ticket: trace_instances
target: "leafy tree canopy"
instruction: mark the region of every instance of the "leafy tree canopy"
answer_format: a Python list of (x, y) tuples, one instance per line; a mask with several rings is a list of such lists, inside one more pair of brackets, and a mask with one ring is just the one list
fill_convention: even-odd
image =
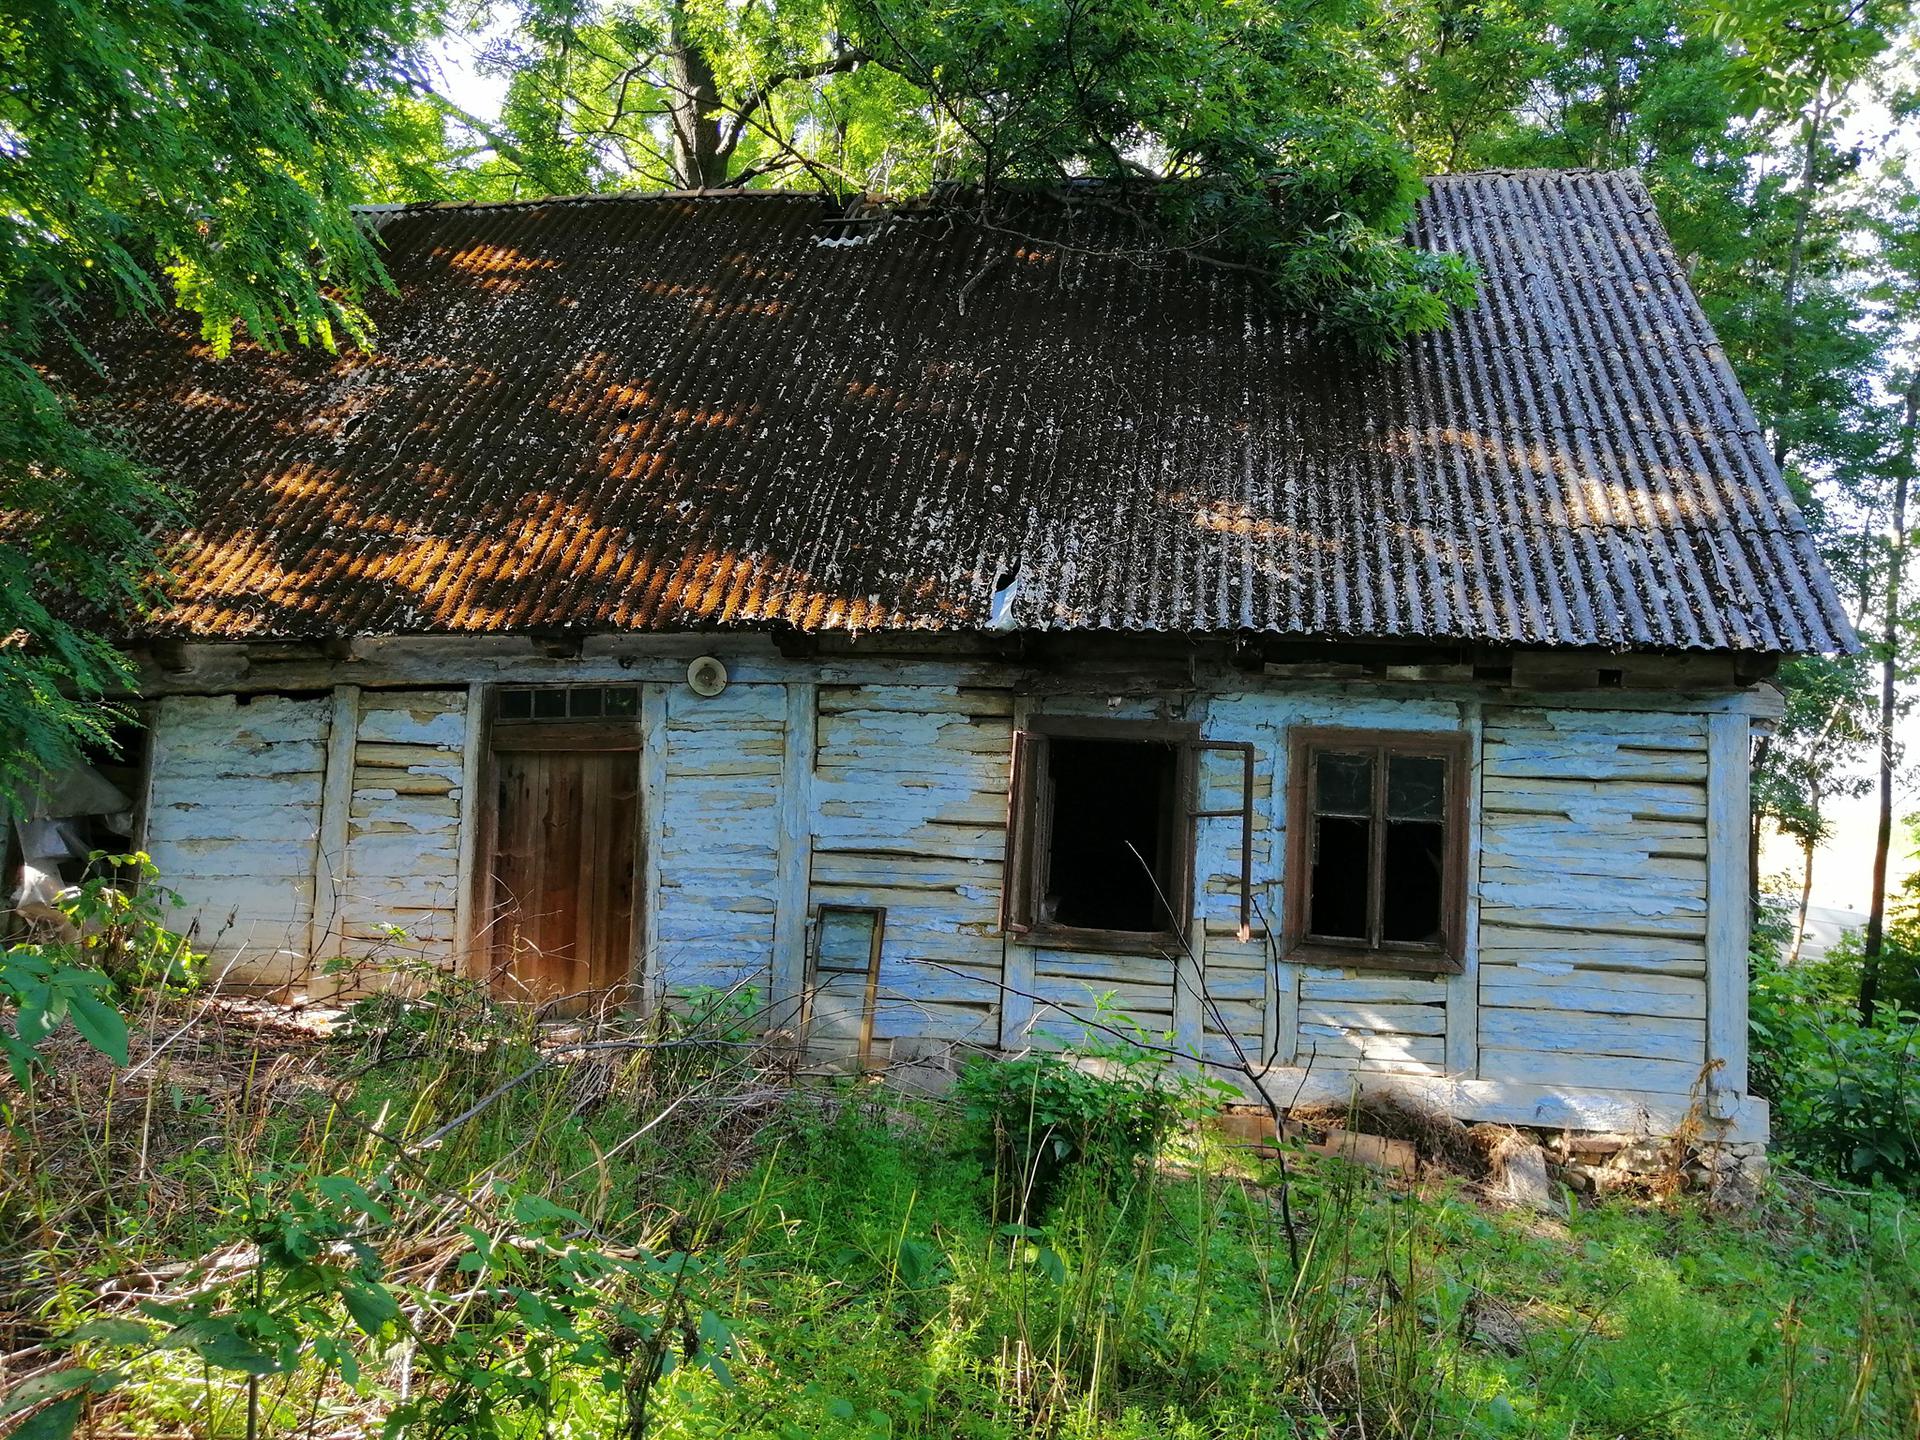
[(469, 127), (491, 153), (471, 174), (485, 193), (807, 184), (851, 194), (919, 192), (941, 182), (966, 182), (989, 212), (1007, 187), (1088, 178), (1132, 182), (1127, 207), (1150, 244), (1253, 270), (1271, 283), (1278, 302), (1320, 316), (1325, 331), (1374, 356), (1445, 322), (1449, 307), (1471, 299), (1471, 272), (1458, 258), (1423, 254), (1401, 240), (1420, 187), (1415, 159), (1390, 126), (1380, 74), (1361, 43), (1361, 0), (811, 0), (742, 6), (723, 0), (537, 0), (486, 62), (510, 81), (500, 122)]
[(69, 303), (84, 295), (134, 308), (174, 301), (199, 313), (208, 342), (224, 350), (238, 322), (267, 344), (289, 337), (331, 343), (336, 332), (361, 333), (353, 298), (379, 279), (377, 258), (351, 213), (363, 170), (390, 147), (386, 102), (392, 66), (423, 34), (431, 15), (408, 0), (304, 0), (298, 4), (200, 0), (191, 5), (143, 5), (111, 0), (0, 0), (0, 560), (0, 792), (17, 789), (85, 743), (103, 741), (111, 713), (94, 699), (124, 678), (124, 659), (100, 634), (76, 622), (83, 608), (106, 627), (150, 599), (153, 530), (170, 512), (166, 495), (106, 435), (78, 427), (34, 360), (67, 343)]

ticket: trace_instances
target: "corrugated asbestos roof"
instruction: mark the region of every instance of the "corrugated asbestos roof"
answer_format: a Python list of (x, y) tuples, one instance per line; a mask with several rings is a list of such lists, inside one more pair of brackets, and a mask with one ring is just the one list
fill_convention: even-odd
[(1415, 224), (1417, 244), (1471, 255), (1485, 278), (1477, 307), (1382, 368), (1330, 356), (1232, 270), (1107, 251), (1133, 243), (1100, 206), (1041, 207), (1022, 225), (990, 229), (958, 213), (849, 224), (821, 197), (780, 195), (621, 197), (389, 212), (377, 216), (398, 295), (377, 303), (378, 353), (268, 355), (246, 347), (219, 363), (183, 330), (121, 326), (99, 344), (112, 384), (94, 399), (127, 425), (144, 454), (195, 492), (198, 520), (176, 551), (177, 602), (152, 632), (232, 638), (790, 625), (804, 629), (984, 629), (997, 579), (1018, 568), (1010, 622), (1020, 628), (1423, 638), (1521, 644), (1815, 652), (1853, 644), (1842, 609), (1638, 180), (1621, 174), (1487, 173), (1436, 180)]

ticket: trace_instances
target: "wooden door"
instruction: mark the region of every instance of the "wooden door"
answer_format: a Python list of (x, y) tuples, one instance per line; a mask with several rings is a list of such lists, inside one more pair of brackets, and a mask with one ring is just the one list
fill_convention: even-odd
[(634, 953), (638, 766), (635, 752), (568, 749), (495, 750), (493, 757), (497, 806), (491, 870), (491, 976), (495, 995), (556, 1006), (562, 1013), (583, 1010), (628, 985)]

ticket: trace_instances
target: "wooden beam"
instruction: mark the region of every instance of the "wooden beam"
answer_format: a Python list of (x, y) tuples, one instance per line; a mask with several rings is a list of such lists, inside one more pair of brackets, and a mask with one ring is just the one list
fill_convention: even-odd
[[(1030, 996), (1035, 992), (1033, 947), (1020, 935), (1005, 930), (1002, 936), (1002, 985), (998, 997), (999, 1027), (999, 1048), (1012, 1051), (1026, 1048), (1034, 1007)], [(1034, 713), (1033, 699), (1025, 695), (1015, 695), (1012, 700), (1011, 728), (1015, 735), (1030, 728)], [(1008, 834), (1012, 833), (1013, 807), (1022, 802), (1008, 774)], [(1016, 881), (1006, 867), (1002, 874), (1002, 886)], [(1016, 907), (1003, 903), (1003, 912), (1010, 915), (1016, 913)], [(1010, 753), (1008, 763), (1011, 772), (1012, 758)]]
[(316, 967), (339, 956), (342, 950), (341, 916), (343, 896), (349, 883), (348, 839), (360, 704), (360, 687), (346, 684), (335, 688), (325, 755), (319, 820), (314, 856), (313, 897), (306, 948), (310, 962)]
[(666, 788), (666, 756), (667, 684), (647, 683), (641, 691), (641, 829), (639, 901), (641, 908), (639, 976), (642, 1008), (650, 1011), (657, 998), (662, 963), (659, 920), (661, 892), (661, 859), (664, 843), (664, 804)]
[(484, 783), (485, 727), (485, 687), (477, 683), (467, 685), (462, 746), (462, 778), (459, 798), (453, 960), (456, 972), (470, 976), (483, 975), (486, 968), (474, 952), (476, 934), (480, 929), (474, 881), (480, 842), (481, 787)]
[(1459, 842), (1466, 846), (1467, 878), (1462, 915), (1462, 970), (1447, 979), (1446, 1022), (1446, 1067), (1449, 1074), (1462, 1078), (1476, 1078), (1479, 1070), (1479, 907), (1482, 821), (1482, 779), (1484, 767), (1484, 730), (1482, 706), (1472, 702), (1462, 707), (1465, 730), (1468, 738), (1464, 761), (1469, 767), (1466, 788), (1466, 832)]
[(775, 1029), (795, 1026), (805, 985), (812, 848), (811, 797), (818, 709), (816, 687), (808, 682), (787, 685), (776, 857), (776, 888), (770, 992), (770, 1024)]
[(1715, 715), (1708, 718), (1707, 913), (1707, 1059), (1719, 1062), (1709, 1090), (1716, 1095), (1740, 1097), (1748, 1090), (1748, 1044), (1749, 924), (1750, 722), (1743, 715)]
[(1198, 1058), (1204, 1054), (1204, 1021), (1202, 997), (1205, 975), (1206, 934), (1204, 918), (1197, 915), (1188, 924), (1188, 947), (1175, 953), (1172, 1010), (1177, 1048)]

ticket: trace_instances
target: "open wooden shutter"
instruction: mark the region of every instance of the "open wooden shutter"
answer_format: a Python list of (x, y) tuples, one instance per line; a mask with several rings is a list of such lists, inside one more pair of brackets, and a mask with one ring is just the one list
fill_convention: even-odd
[[(1192, 741), (1194, 751), (1227, 751), (1239, 754), (1242, 762), (1242, 790), (1240, 806), (1234, 809), (1196, 810), (1190, 813), (1195, 820), (1210, 818), (1238, 818), (1241, 824), (1239, 885), (1240, 889), (1238, 939), (1245, 943), (1251, 936), (1252, 882), (1254, 811), (1255, 747), (1249, 742), (1214, 741)], [(1199, 891), (1199, 877), (1196, 876), (1195, 891)], [(1198, 834), (1192, 839), (1197, 851)]]
[(1034, 848), (1032, 832), (1037, 822), (1033, 797), (1037, 753), (1043, 741), (1031, 731), (1017, 730), (1012, 735), (1012, 753), (1006, 811), (1005, 842), (999, 922), (1003, 933), (1024, 934), (1031, 928), (1030, 901), (1031, 890), (1030, 867)]

